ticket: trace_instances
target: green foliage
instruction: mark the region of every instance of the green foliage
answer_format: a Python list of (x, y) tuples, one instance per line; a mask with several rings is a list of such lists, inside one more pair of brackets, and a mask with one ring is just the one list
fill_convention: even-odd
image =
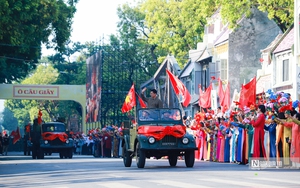
[(51, 65), (47, 63), (43, 64), (40, 64), (32, 75), (20, 83), (25, 84), (41, 84), (39, 85), (46, 84), (50, 84), (54, 83), (57, 79), (58, 75), (58, 71)]
[(19, 125), (18, 122), (17, 118), (15, 117), (12, 111), (7, 108), (4, 108), (4, 110), (2, 114), (3, 114), (3, 120), (2, 124), (5, 129), (11, 132), (12, 130), (16, 130), (16, 127)]
[[(187, 0), (183, 1), (171, 0), (168, 1), (164, 0), (147, 0), (142, 4), (141, 9), (145, 12), (146, 16), (145, 18), (146, 24), (151, 30), (149, 33), (149, 43), (153, 45), (155, 44), (175, 56), (181, 67), (186, 63), (188, 56), (188, 51), (192, 49), (196, 49), (197, 43), (202, 41), (204, 31), (204, 27), (206, 23), (206, 18), (212, 14), (215, 9), (211, 1), (204, 2), (201, 0)], [(209, 7), (212, 12), (204, 11), (202, 13), (203, 7)]]
[(58, 0), (54, 1), (44, 0), (0, 0), (0, 83), (11, 83), (14, 81), (19, 81), (25, 77), (30, 72), (35, 69), (36, 66), (41, 55), (41, 45), (42, 43), (59, 51), (63, 51), (66, 43), (70, 36), (72, 20), (74, 14), (76, 10), (75, 7), (77, 0)]
[[(124, 6), (118, 8), (118, 12), (119, 20), (118, 24), (119, 32), (119, 36), (110, 36), (110, 45), (117, 49), (121, 49), (125, 51), (130, 57), (130, 65), (132, 68), (132, 64), (136, 64), (135, 68), (139, 69), (140, 73), (146, 74), (147, 77), (151, 77), (159, 66), (158, 59), (160, 56), (164, 56), (167, 52), (158, 47), (156, 44), (150, 44), (148, 35), (151, 28), (148, 28), (144, 23), (145, 18), (145, 14), (141, 11), (139, 7), (131, 7), (127, 4), (122, 5)], [(132, 79), (129, 81), (132, 82)]]
[[(13, 112), (14, 116), (16, 117), (18, 121), (20, 126), (22, 126), (28, 124), (28, 122), (33, 122), (33, 118), (37, 118), (38, 113), (38, 109), (42, 109), (43, 111), (43, 119), (46, 121), (50, 121), (50, 113), (44, 113), (50, 111), (51, 112), (53, 107), (54, 109), (56, 105), (56, 101), (34, 100), (22, 100), (10, 99), (12, 100), (7, 100), (5, 101), (5, 105), (9, 110)], [(58, 76), (58, 74), (57, 70), (53, 68), (53, 66), (48, 63), (44, 63), (39, 65), (34, 73), (20, 83), (23, 84), (51, 84), (55, 82)]]
[(244, 16), (251, 16), (251, 8), (258, 8), (259, 10), (267, 13), (269, 18), (275, 21), (282, 31), (285, 31), (293, 23), (294, 11), (294, 0), (250, 0), (252, 1), (246, 0), (233, 1), (231, 0), (216, 0), (216, 4), (221, 7), (221, 14), (224, 23), (228, 22), (230, 27), (232, 28), (236, 27), (239, 20)]

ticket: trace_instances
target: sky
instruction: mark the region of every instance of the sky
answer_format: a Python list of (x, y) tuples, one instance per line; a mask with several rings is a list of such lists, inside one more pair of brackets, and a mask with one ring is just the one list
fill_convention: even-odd
[[(71, 39), (74, 42), (79, 42), (84, 43), (88, 41), (100, 41), (103, 37), (107, 39), (110, 34), (116, 34), (117, 30), (117, 21), (118, 23), (117, 9), (118, 5), (123, 5), (121, 4), (129, 3), (134, 6), (136, 0), (79, 0), (79, 2), (76, 6), (77, 10), (74, 16), (73, 21)], [(44, 47), (42, 51), (43, 56), (55, 53), (51, 50), (47, 50)], [(0, 100), (0, 112), (2, 112), (4, 107), (4, 100)]]
[[(105, 42), (110, 34), (116, 34), (117, 30), (117, 21), (118, 23), (117, 8), (118, 6), (126, 3), (130, 3), (131, 5), (135, 5), (135, 0), (79, 0), (79, 3), (77, 5), (77, 10), (74, 16), (73, 21), (71, 39), (74, 42), (79, 42), (84, 43), (88, 41), (100, 41), (103, 37)], [(43, 56), (52, 54), (54, 51), (43, 49)]]

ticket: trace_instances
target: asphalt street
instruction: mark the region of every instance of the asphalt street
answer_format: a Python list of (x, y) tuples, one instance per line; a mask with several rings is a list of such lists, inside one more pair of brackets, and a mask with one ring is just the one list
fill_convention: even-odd
[(183, 160), (179, 160), (176, 167), (170, 167), (167, 159), (156, 160), (147, 158), (145, 168), (141, 169), (137, 168), (134, 158), (131, 167), (124, 167), (122, 159), (118, 158), (95, 158), (92, 156), (78, 155), (74, 155), (73, 159), (59, 159), (58, 155), (45, 156), (45, 159), (34, 160), (29, 156), (23, 156), (21, 152), (13, 152), (6, 156), (0, 156), (0, 187), (18, 188), (21, 187), (34, 187), (77, 188), (86, 187), (123, 188), (164, 188), (168, 187), (173, 188), (181, 188), (232, 187), (270, 187), (274, 188), (279, 187), (300, 187), (300, 170), (294, 169), (278, 169), (274, 168), (270, 169), (255, 170), (249, 169), (248, 165), (243, 165), (202, 161), (195, 161), (194, 168), (186, 168)]

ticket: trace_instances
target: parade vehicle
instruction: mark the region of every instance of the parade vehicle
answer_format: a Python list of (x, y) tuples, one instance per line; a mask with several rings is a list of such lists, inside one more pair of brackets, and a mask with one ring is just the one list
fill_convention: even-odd
[(168, 159), (170, 166), (176, 166), (179, 155), (184, 157), (186, 167), (194, 167), (196, 145), (194, 137), (186, 132), (186, 128), (183, 123), (181, 111), (177, 108), (168, 109), (164, 108), (158, 109), (143, 108), (136, 111), (135, 120), (124, 124), (124, 134), (122, 142), (124, 167), (130, 167), (134, 156), (136, 159), (137, 168), (144, 168), (146, 160), (146, 158), (155, 157), (156, 160), (166, 156)]
[(36, 121), (34, 121), (33, 127), (31, 131), (30, 132), (30, 141), (28, 144), (31, 149), (32, 153), (32, 158), (35, 159), (43, 159), (45, 154), (59, 153), (60, 158), (71, 158), (73, 157), (73, 153), (74, 143), (73, 139), (68, 136), (66, 132), (65, 124), (61, 122), (49, 122), (38, 125)]

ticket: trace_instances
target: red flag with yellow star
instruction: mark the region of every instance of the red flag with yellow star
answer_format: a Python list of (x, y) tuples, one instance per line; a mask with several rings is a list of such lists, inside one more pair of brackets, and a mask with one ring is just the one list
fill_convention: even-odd
[(124, 113), (130, 111), (135, 105), (136, 107), (136, 100), (135, 93), (134, 84), (133, 84), (128, 93), (123, 104), (122, 109), (121, 107), (122, 113)]

